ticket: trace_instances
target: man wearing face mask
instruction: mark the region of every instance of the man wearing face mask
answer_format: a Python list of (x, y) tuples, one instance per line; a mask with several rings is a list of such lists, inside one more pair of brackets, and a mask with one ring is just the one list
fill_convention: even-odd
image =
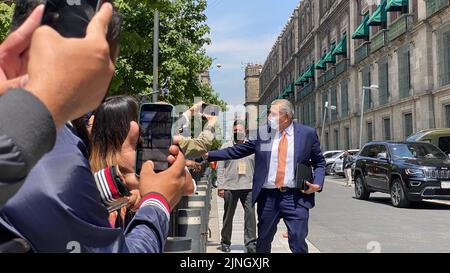
[[(258, 253), (267, 253), (271, 251), (271, 246), (279, 221), (283, 219), (288, 229), (289, 246), (293, 253), (308, 253), (306, 240), (308, 229), (309, 210), (314, 207), (315, 203), (314, 193), (322, 190), (325, 174), (325, 160), (321, 152), (319, 140), (315, 129), (294, 122), (294, 109), (290, 101), (283, 99), (272, 101), (269, 115), (270, 129), (265, 126), (259, 128), (256, 139), (239, 144), (217, 151), (210, 151), (207, 155), (208, 161), (218, 161), (243, 158), (255, 153), (255, 171), (253, 179), (252, 198), (253, 205), (258, 202), (257, 212), (258, 216), (258, 236), (256, 248)], [(305, 183), (307, 189), (300, 189), (296, 182), (296, 173), (298, 165), (303, 167), (299, 170), (309, 170), (310, 166), (313, 171), (313, 180)]]
[[(224, 252), (230, 252), (231, 237), (232, 233), (233, 219), (239, 199), (244, 209), (244, 241), (247, 253), (254, 253), (256, 250), (256, 223), (255, 210), (252, 204), (252, 182), (254, 170), (254, 155), (251, 155), (237, 160), (219, 161), (217, 169), (218, 196), (225, 199), (224, 207), (223, 226), (221, 233), (221, 250)], [(233, 140), (223, 144), (222, 149), (245, 143), (247, 141), (245, 131), (244, 123), (240, 120), (236, 120), (233, 125)]]

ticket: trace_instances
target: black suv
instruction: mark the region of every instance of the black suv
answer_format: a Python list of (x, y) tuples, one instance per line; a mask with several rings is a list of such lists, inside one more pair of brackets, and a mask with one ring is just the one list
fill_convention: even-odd
[(387, 193), (391, 195), (392, 204), (396, 207), (408, 207), (411, 202), (420, 201), (424, 199), (437, 199), (450, 200), (450, 158), (438, 148), (432, 144), (423, 142), (405, 142), (381, 141), (379, 142), (371, 142), (365, 145), (356, 160), (354, 173), (355, 185), (355, 195), (357, 199), (368, 200), (371, 192), (380, 192)]

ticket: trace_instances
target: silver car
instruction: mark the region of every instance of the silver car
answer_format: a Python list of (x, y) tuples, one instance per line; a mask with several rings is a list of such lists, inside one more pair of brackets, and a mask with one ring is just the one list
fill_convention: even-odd
[[(343, 162), (343, 158), (344, 152), (340, 153), (342, 154), (337, 155), (337, 157), (334, 162), (332, 166), (332, 171), (330, 171), (336, 175), (344, 176)], [(359, 150), (357, 149), (351, 149), (353, 150), (348, 150), (349, 152), (352, 156), (356, 156), (359, 152)]]

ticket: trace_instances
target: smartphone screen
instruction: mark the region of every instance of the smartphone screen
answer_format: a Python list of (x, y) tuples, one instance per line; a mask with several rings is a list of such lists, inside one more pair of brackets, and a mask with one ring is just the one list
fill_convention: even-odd
[(169, 166), (168, 165), (167, 158), (169, 154), (169, 148), (172, 142), (173, 112), (173, 106), (164, 104), (142, 104), (140, 111), (139, 122), (141, 133), (141, 140), (138, 146), (136, 164), (136, 174), (140, 174), (143, 163), (149, 160), (152, 160), (154, 164), (154, 171), (158, 172), (166, 170)]
[(44, 14), (41, 23), (43, 25), (47, 25), (53, 28), (62, 36), (68, 38), (81, 38), (85, 37), (88, 24), (103, 2), (103, 0), (47, 0), (46, 2)]

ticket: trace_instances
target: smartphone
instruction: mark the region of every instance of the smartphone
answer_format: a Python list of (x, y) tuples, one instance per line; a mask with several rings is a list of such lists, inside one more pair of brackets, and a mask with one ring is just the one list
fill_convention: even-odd
[(211, 104), (203, 104), (202, 107), (202, 114), (205, 115), (218, 116), (220, 110), (219, 106)]
[(45, 6), (44, 13), (42, 18), (41, 25), (48, 25), (54, 29), (62, 36), (68, 38), (85, 38), (87, 27), (92, 18), (106, 0), (47, 0)]
[(166, 158), (169, 156), (169, 148), (172, 144), (174, 117), (173, 113), (174, 109), (173, 105), (167, 104), (163, 104), (145, 103), (140, 106), (139, 120), (139, 124), (141, 132), (141, 139), (138, 144), (136, 156), (136, 164), (135, 171), (138, 176), (140, 174), (143, 163), (149, 160), (153, 161), (154, 165), (154, 172), (160, 172), (166, 170), (169, 166)]

